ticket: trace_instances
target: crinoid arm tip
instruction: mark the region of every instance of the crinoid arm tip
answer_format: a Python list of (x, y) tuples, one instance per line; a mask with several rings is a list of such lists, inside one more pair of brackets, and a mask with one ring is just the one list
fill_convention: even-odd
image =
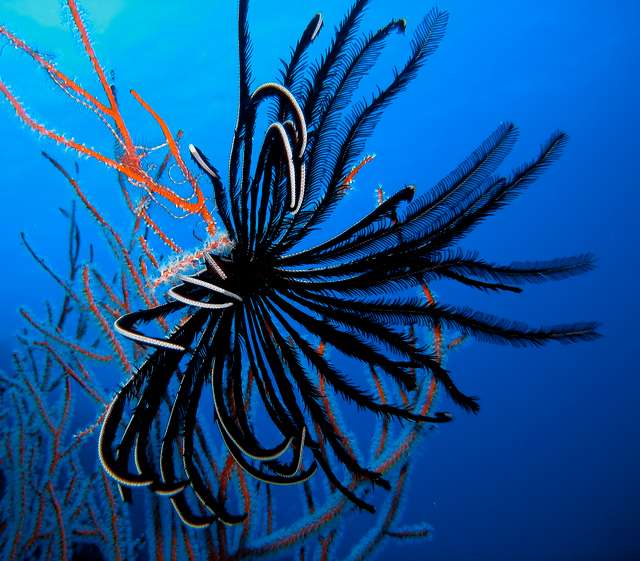
[(189, 144), (188, 148), (191, 155), (194, 160), (202, 170), (214, 179), (218, 179), (219, 175), (215, 169), (210, 163), (201, 151), (193, 144)]
[(312, 25), (314, 21), (315, 23), (315, 27), (311, 35), (310, 41), (314, 41), (320, 32), (324, 24), (323, 17), (322, 13), (317, 13), (314, 17), (312, 21)]

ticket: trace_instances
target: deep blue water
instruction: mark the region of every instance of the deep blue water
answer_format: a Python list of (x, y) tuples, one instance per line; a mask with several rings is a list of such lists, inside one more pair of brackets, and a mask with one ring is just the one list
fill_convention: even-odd
[[(518, 123), (522, 137), (510, 165), (532, 156), (549, 133), (560, 127), (572, 137), (563, 158), (514, 204), (482, 226), (461, 244), (496, 262), (542, 258), (592, 251), (598, 256), (598, 270), (579, 278), (529, 288), (521, 296), (488, 296), (442, 284), (436, 287), (439, 298), (533, 323), (594, 319), (602, 322), (604, 337), (594, 343), (538, 349), (513, 349), (472, 342), (450, 356), (449, 365), (465, 390), (482, 398), (478, 417), (458, 413), (456, 421), (422, 443), (406, 519), (430, 521), (436, 531), (434, 541), (397, 550), (405, 559), (456, 560), (628, 560), (640, 558), (637, 522), (640, 518), (640, 436), (638, 409), (640, 381), (636, 358), (637, 336), (638, 202), (637, 172), (640, 80), (637, 37), (640, 3), (630, 0), (607, 4), (574, 0), (500, 1), (444, 0), (438, 4), (452, 14), (444, 44), (408, 90), (388, 112), (367, 147), (378, 158), (359, 175), (356, 191), (343, 205), (362, 208), (373, 203), (373, 190), (380, 182), (390, 191), (411, 181), (424, 191), (450, 170), (503, 119)], [(94, 1), (84, 2), (98, 53), (124, 90), (134, 86), (157, 110), (218, 162), (226, 162), (236, 111), (235, 2), (157, 2)], [(42, 148), (59, 155), (62, 151), (21, 126), (3, 101), (0, 111), (2, 189), (0, 262), (4, 264), (4, 289), (0, 292), (2, 365), (6, 365), (16, 328), (18, 304), (38, 307), (54, 288), (22, 249), (17, 233), (27, 231), (42, 253), (55, 262), (65, 256), (54, 208), (68, 203), (72, 195), (38, 154)], [(309, 18), (321, 9), (327, 24), (319, 42), (322, 47), (349, 4), (343, 1), (306, 2), (253, 0), (251, 11), (255, 84), (270, 80)], [(62, 21), (57, 0), (0, 0), (0, 20), (55, 58), (68, 73), (89, 83), (89, 72), (79, 46)], [(67, 101), (22, 57), (7, 49), (0, 56), (0, 72), (35, 114), (59, 131), (86, 131), (87, 142), (99, 144), (102, 132), (77, 106)], [(365, 21), (372, 27), (397, 16), (408, 17), (410, 33), (431, 3), (375, 0)], [(408, 38), (394, 40), (371, 82), (386, 83), (393, 63), (400, 64), (408, 52)], [(129, 101), (133, 122), (140, 122), (152, 143), (158, 132)], [(96, 164), (82, 161), (83, 177), (105, 178)], [(119, 206), (110, 209), (117, 223)]]

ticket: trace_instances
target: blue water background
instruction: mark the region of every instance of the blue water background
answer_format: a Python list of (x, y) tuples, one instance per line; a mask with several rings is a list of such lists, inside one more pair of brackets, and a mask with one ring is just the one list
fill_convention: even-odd
[[(638, 323), (638, 174), (639, 86), (637, 30), (640, 2), (629, 0), (614, 3), (569, 0), (473, 1), (446, 0), (438, 4), (452, 14), (445, 43), (410, 88), (386, 114), (368, 147), (378, 158), (362, 172), (331, 228), (373, 206), (373, 189), (381, 182), (389, 193), (408, 182), (425, 191), (450, 170), (502, 120), (514, 120), (521, 128), (521, 140), (509, 164), (534, 156), (541, 142), (558, 127), (572, 136), (564, 157), (516, 203), (483, 225), (461, 244), (496, 262), (543, 258), (592, 251), (598, 256), (598, 270), (581, 278), (529, 288), (522, 296), (487, 296), (441, 283), (435, 289), (441, 301), (468, 304), (493, 313), (534, 323), (592, 319), (601, 320), (604, 337), (596, 343), (538, 349), (513, 349), (472, 342), (450, 356), (449, 364), (463, 390), (481, 397), (482, 412), (476, 417), (457, 412), (457, 421), (424, 441), (416, 460), (406, 521), (428, 520), (436, 530), (434, 541), (386, 551), (408, 560), (628, 560), (640, 558), (637, 524), (640, 514)], [(161, 138), (153, 123), (125, 94), (133, 86), (169, 121), (224, 169), (236, 112), (235, 2), (225, 1), (156, 2), (92, 1), (85, 4), (94, 42), (105, 67), (114, 70), (127, 115), (150, 145)], [(71, 190), (38, 154), (46, 148), (70, 166), (75, 158), (21, 126), (4, 101), (0, 106), (2, 188), (0, 261), (5, 271), (0, 296), (0, 362), (6, 368), (17, 329), (19, 304), (39, 311), (45, 298), (59, 295), (47, 276), (35, 267), (18, 240), (22, 230), (53, 264), (65, 264), (64, 225), (55, 208), (71, 201)], [(322, 47), (349, 4), (344, 1), (253, 0), (251, 8), (255, 85), (269, 80), (310, 17), (321, 9), (327, 23), (319, 41)], [(26, 58), (6, 48), (0, 56), (0, 71), (34, 115), (53, 127), (104, 148), (106, 135), (97, 122), (47, 82)], [(56, 59), (64, 70), (98, 91), (76, 38), (69, 32), (56, 0), (0, 0), (0, 21)], [(81, 176), (112, 221), (125, 221), (112, 176), (93, 162), (81, 161)], [(367, 14), (366, 25), (373, 27), (393, 17), (406, 16), (410, 34), (431, 2), (376, 0)], [(407, 38), (395, 39), (372, 78), (382, 85), (389, 80), (393, 62), (400, 64), (409, 51)]]

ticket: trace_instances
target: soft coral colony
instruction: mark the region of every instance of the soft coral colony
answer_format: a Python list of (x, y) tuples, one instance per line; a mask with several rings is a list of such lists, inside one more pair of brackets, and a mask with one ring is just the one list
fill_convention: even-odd
[[(327, 224), (361, 168), (371, 160), (363, 151), (383, 112), (436, 50), (446, 30), (447, 13), (434, 8), (416, 27), (407, 60), (373, 96), (351, 103), (362, 79), (371, 71), (391, 35), (405, 32), (406, 21), (395, 19), (374, 33), (358, 33), (368, 1), (356, 0), (336, 31), (322, 58), (309, 64), (307, 51), (322, 30), (322, 17), (316, 14), (303, 32), (278, 80), (253, 87), (247, 0), (239, 2), (240, 98), (227, 175), (220, 173), (201, 148), (189, 144), (190, 157), (211, 183), (217, 216), (226, 233), (221, 239), (204, 191), (179, 150), (179, 138), (136, 91), (130, 93), (160, 126), (173, 164), (192, 188), (191, 197), (182, 196), (143, 166), (147, 153), (136, 146), (120, 111), (114, 91), (92, 47), (74, 0), (66, 1), (107, 102), (88, 92), (4, 27), (0, 33), (42, 67), (61, 89), (95, 113), (118, 141), (118, 157), (107, 156), (39, 124), (1, 80), (0, 90), (23, 122), (39, 133), (117, 170), (131, 211), (155, 238), (154, 243), (180, 255), (182, 251), (135, 198), (171, 206), (204, 222), (209, 238), (200, 252), (188, 256), (202, 267), (189, 276), (178, 268), (164, 304), (150, 292), (148, 275), (128, 256), (126, 244), (114, 233), (128, 275), (134, 283), (142, 308), (125, 312), (104, 330), (129, 376), (106, 410), (99, 440), (99, 455), (106, 472), (119, 483), (124, 497), (132, 486), (146, 487), (168, 499), (184, 523), (198, 527), (244, 524), (248, 512), (231, 512), (207, 475), (198, 438), (204, 408), (213, 406), (215, 423), (237, 470), (267, 484), (305, 484), (320, 469), (337, 492), (359, 508), (374, 511), (360, 482), (391, 488), (385, 474), (408, 447), (406, 438), (366, 466), (346, 435), (335, 409), (337, 396), (382, 418), (386, 428), (391, 418), (420, 424), (450, 422), (451, 414), (431, 411), (434, 392), (439, 387), (457, 406), (475, 413), (478, 402), (460, 390), (440, 359), (441, 329), (445, 325), (457, 334), (518, 345), (587, 340), (595, 338), (595, 325), (584, 323), (535, 328), (464, 308), (436, 303), (426, 283), (443, 278), (481, 290), (519, 292), (522, 284), (568, 277), (591, 268), (590, 256), (496, 266), (457, 246), (474, 227), (515, 198), (555, 160), (566, 141), (565, 133), (554, 133), (535, 158), (504, 177), (495, 172), (516, 142), (517, 128), (502, 123), (470, 156), (429, 191), (403, 186), (343, 231), (319, 243), (309, 243), (310, 235)], [(151, 351), (135, 370), (116, 333)], [(67, 179), (103, 227), (110, 228), (68, 173)], [(145, 235), (135, 240), (150, 263), (158, 263)], [(426, 327), (437, 336), (434, 345), (421, 342), (415, 327)], [(266, 131), (256, 131), (261, 110), (268, 116)], [(344, 364), (361, 364), (357, 374), (347, 375)], [(164, 329), (161, 335), (149, 333), (151, 323)], [(251, 402), (260, 404), (259, 422)], [(202, 398), (205, 389), (211, 396), (210, 403)]]

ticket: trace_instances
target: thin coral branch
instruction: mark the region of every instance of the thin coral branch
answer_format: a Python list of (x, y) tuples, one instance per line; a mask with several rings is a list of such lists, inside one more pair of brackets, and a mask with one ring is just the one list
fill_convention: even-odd
[(68, 340), (61, 336), (48, 331), (31, 317), (26, 310), (21, 308), (20, 313), (25, 319), (30, 324), (37, 330), (48, 338), (53, 340), (75, 351), (80, 353), (89, 358), (102, 362), (108, 362), (112, 359), (111, 355), (102, 355), (89, 350), (72, 341)]

